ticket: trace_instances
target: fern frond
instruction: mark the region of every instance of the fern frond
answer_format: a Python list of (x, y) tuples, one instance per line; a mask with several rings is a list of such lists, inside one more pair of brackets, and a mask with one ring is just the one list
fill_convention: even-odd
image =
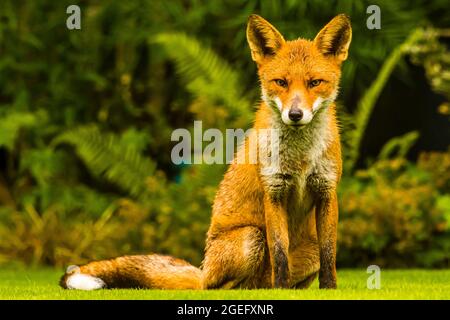
[(359, 151), (361, 142), (374, 107), (383, 89), (392, 73), (400, 60), (408, 50), (412, 43), (415, 43), (420, 36), (421, 30), (418, 29), (412, 32), (406, 41), (393, 50), (383, 64), (376, 78), (360, 100), (356, 109), (354, 122), (355, 128), (349, 132), (350, 148), (348, 151), (348, 157), (346, 160), (346, 165), (351, 171), (359, 157)]
[(169, 57), (175, 61), (177, 70), (180, 75), (187, 83), (187, 90), (197, 98), (206, 99), (213, 105), (224, 105), (231, 116), (237, 124), (248, 125), (252, 120), (251, 103), (244, 95), (238, 72), (232, 68), (229, 64), (209, 48), (203, 45), (197, 40), (182, 33), (163, 33), (156, 36), (152, 41), (161, 45)]
[(132, 196), (138, 198), (144, 196), (147, 190), (145, 183), (145, 178), (153, 174), (155, 169), (154, 163), (149, 159), (145, 158), (135, 149), (121, 143), (119, 137), (111, 133), (103, 133), (94, 125), (80, 127), (64, 132), (53, 140), (52, 145), (57, 145), (63, 143), (67, 143), (74, 146), (78, 155), (93, 174), (104, 177), (109, 181), (115, 184)]

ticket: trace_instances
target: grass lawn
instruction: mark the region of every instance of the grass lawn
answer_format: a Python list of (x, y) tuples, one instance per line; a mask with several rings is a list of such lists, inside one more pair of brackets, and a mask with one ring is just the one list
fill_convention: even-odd
[(381, 270), (381, 289), (368, 290), (366, 286), (368, 275), (364, 269), (344, 270), (338, 271), (338, 290), (319, 290), (317, 279), (310, 289), (304, 290), (216, 290), (212, 291), (142, 290), (109, 290), (87, 291), (64, 290), (58, 287), (58, 281), (61, 271), (48, 269), (26, 270), (20, 270), (2, 269), (0, 273), (0, 299), (221, 299), (352, 299), (450, 299), (450, 270)]

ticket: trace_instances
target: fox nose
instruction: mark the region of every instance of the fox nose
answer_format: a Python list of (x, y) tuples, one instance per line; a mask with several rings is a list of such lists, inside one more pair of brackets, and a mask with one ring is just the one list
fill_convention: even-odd
[(297, 122), (302, 119), (303, 115), (303, 113), (301, 109), (296, 108), (291, 108), (288, 114), (289, 118), (289, 119), (295, 122)]

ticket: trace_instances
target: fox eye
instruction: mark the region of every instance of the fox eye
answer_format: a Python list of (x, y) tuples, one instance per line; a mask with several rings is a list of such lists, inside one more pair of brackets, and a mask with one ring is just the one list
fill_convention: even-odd
[(309, 87), (311, 88), (315, 87), (319, 85), (324, 81), (320, 79), (313, 79), (315, 80), (311, 80), (309, 83)]
[(274, 80), (277, 85), (281, 87), (286, 88), (288, 85), (287, 81), (283, 79), (276, 79)]

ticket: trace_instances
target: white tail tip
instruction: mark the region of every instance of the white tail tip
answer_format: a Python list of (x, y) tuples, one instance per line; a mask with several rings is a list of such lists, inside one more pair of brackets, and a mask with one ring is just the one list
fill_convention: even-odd
[(66, 283), (67, 289), (88, 290), (95, 290), (100, 289), (106, 287), (106, 283), (101, 279), (90, 275), (78, 273), (74, 273), (76, 274), (71, 275), (67, 278)]

